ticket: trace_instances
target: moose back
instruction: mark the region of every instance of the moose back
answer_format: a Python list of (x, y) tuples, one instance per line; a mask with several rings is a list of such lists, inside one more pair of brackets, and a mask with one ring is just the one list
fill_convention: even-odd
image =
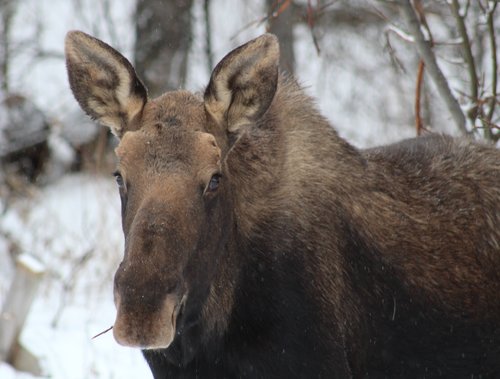
[(125, 238), (124, 256), (113, 281), (117, 314), (112, 333), (119, 344), (141, 348), (155, 378), (314, 378), (431, 378), (500, 377), (500, 151), (492, 147), (434, 134), (392, 145), (361, 151), (341, 139), (294, 80), (278, 73), (279, 47), (275, 36), (266, 34), (232, 51), (216, 66), (203, 95), (174, 90), (152, 100), (128, 60), (105, 43), (76, 30), (66, 37), (66, 57), (69, 80), (74, 96), (87, 114), (112, 130), (119, 139), (116, 177), (122, 202), (122, 225)]

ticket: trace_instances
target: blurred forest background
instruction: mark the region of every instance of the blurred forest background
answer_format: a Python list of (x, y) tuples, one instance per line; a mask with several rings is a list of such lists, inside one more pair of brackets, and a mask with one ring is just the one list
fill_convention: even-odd
[[(12, 278), (14, 257), (27, 250), (49, 266), (41, 294), (35, 305), (38, 319), (28, 319), (25, 341), (46, 360), (44, 372), (55, 378), (122, 377), (109, 368), (109, 351), (92, 346), (84, 349), (86, 358), (76, 363), (78, 375), (69, 374), (61, 361), (64, 348), (47, 353), (43, 347), (47, 341), (66, 341), (69, 334), (59, 325), (64, 313), (79, 315), (82, 324), (67, 320), (67, 329), (84, 328), (82, 344), (88, 344), (89, 322), (93, 333), (112, 320), (113, 307), (110, 285), (114, 270), (121, 257), (121, 237), (117, 199), (110, 179), (114, 164), (113, 147), (116, 142), (105, 128), (100, 128), (83, 114), (69, 90), (64, 62), (64, 35), (70, 29), (80, 29), (105, 41), (128, 57), (147, 86), (151, 97), (180, 88), (203, 92), (213, 66), (233, 48), (267, 31), (276, 34), (280, 39), (282, 69), (293, 74), (317, 102), (319, 108), (346, 139), (361, 148), (394, 141), (430, 131), (451, 133), (496, 143), (500, 137), (500, 112), (498, 89), (498, 41), (500, 37), (500, 6), (496, 0), (131, 0), (0, 0), (0, 305)], [(106, 321), (95, 319), (95, 309), (102, 311)], [(126, 357), (121, 369), (130, 370), (128, 365)]]

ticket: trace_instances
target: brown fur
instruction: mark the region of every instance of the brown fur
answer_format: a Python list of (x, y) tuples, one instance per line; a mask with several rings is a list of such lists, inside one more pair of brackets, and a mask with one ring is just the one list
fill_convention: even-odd
[[(231, 52), (215, 69), (203, 99), (184, 91), (169, 93), (150, 101), (130, 65), (108, 46), (78, 32), (67, 37), (68, 72), (73, 91), (80, 104), (91, 104), (92, 97), (112, 99), (86, 112), (112, 128), (121, 139), (117, 152), (126, 246), (124, 259), (114, 278), (118, 312), (115, 335), (120, 343), (147, 349), (144, 353), (156, 377), (365, 377), (452, 377), (471, 375), (486, 377), (500, 375), (500, 227), (500, 151), (487, 145), (434, 135), (360, 152), (339, 137), (295, 82), (277, 74), (279, 54), (276, 38), (267, 34)], [(122, 81), (140, 85), (131, 92), (132, 102), (116, 90)], [(98, 86), (90, 78), (101, 70), (110, 71), (96, 76), (116, 78), (114, 85)], [(167, 327), (177, 332), (173, 342), (156, 334)], [(109, 116), (118, 114), (134, 115), (117, 119)], [(88, 68), (80, 62), (97, 61)]]

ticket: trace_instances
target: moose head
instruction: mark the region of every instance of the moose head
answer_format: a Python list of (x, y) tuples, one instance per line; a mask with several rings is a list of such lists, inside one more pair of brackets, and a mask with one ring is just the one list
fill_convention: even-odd
[(107, 44), (82, 32), (72, 30), (66, 37), (65, 50), (69, 80), (73, 94), (84, 111), (93, 118), (110, 129), (120, 140), (116, 153), (118, 164), (115, 175), (121, 199), (123, 232), (125, 236), (124, 257), (115, 275), (114, 292), (117, 315), (113, 330), (115, 338), (122, 345), (151, 349), (168, 348), (185, 325), (196, 322), (217, 290), (217, 278), (221, 276), (236, 218), (233, 206), (236, 194), (232, 171), (228, 168), (232, 153), (241, 138), (269, 110), (277, 89), (279, 49), (276, 37), (266, 34), (229, 53), (215, 68), (203, 97), (184, 91), (169, 92), (155, 99), (148, 98), (147, 91), (128, 60)]

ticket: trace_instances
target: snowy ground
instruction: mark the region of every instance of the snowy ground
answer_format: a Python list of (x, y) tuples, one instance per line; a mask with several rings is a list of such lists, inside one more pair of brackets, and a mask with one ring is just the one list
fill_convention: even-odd
[[(55, 379), (104, 378), (149, 378), (151, 374), (139, 351), (118, 346), (109, 332), (92, 341), (91, 337), (113, 324), (115, 313), (112, 297), (112, 279), (114, 270), (121, 259), (122, 249), (122, 238), (120, 222), (119, 200), (113, 179), (87, 175), (72, 175), (64, 178), (42, 190), (32, 198), (10, 204), (0, 222), (0, 229), (16, 243), (20, 251), (32, 254), (45, 264), (47, 271), (21, 337), (21, 342), (40, 358), (45, 376)], [(15, 373), (8, 365), (0, 364), (0, 379), (18, 379), (33, 378), (29, 374)], [(8, 277), (2, 277), (0, 284), (0, 304), (7, 289)], [(4, 268), (3, 272), (13, 272)]]

